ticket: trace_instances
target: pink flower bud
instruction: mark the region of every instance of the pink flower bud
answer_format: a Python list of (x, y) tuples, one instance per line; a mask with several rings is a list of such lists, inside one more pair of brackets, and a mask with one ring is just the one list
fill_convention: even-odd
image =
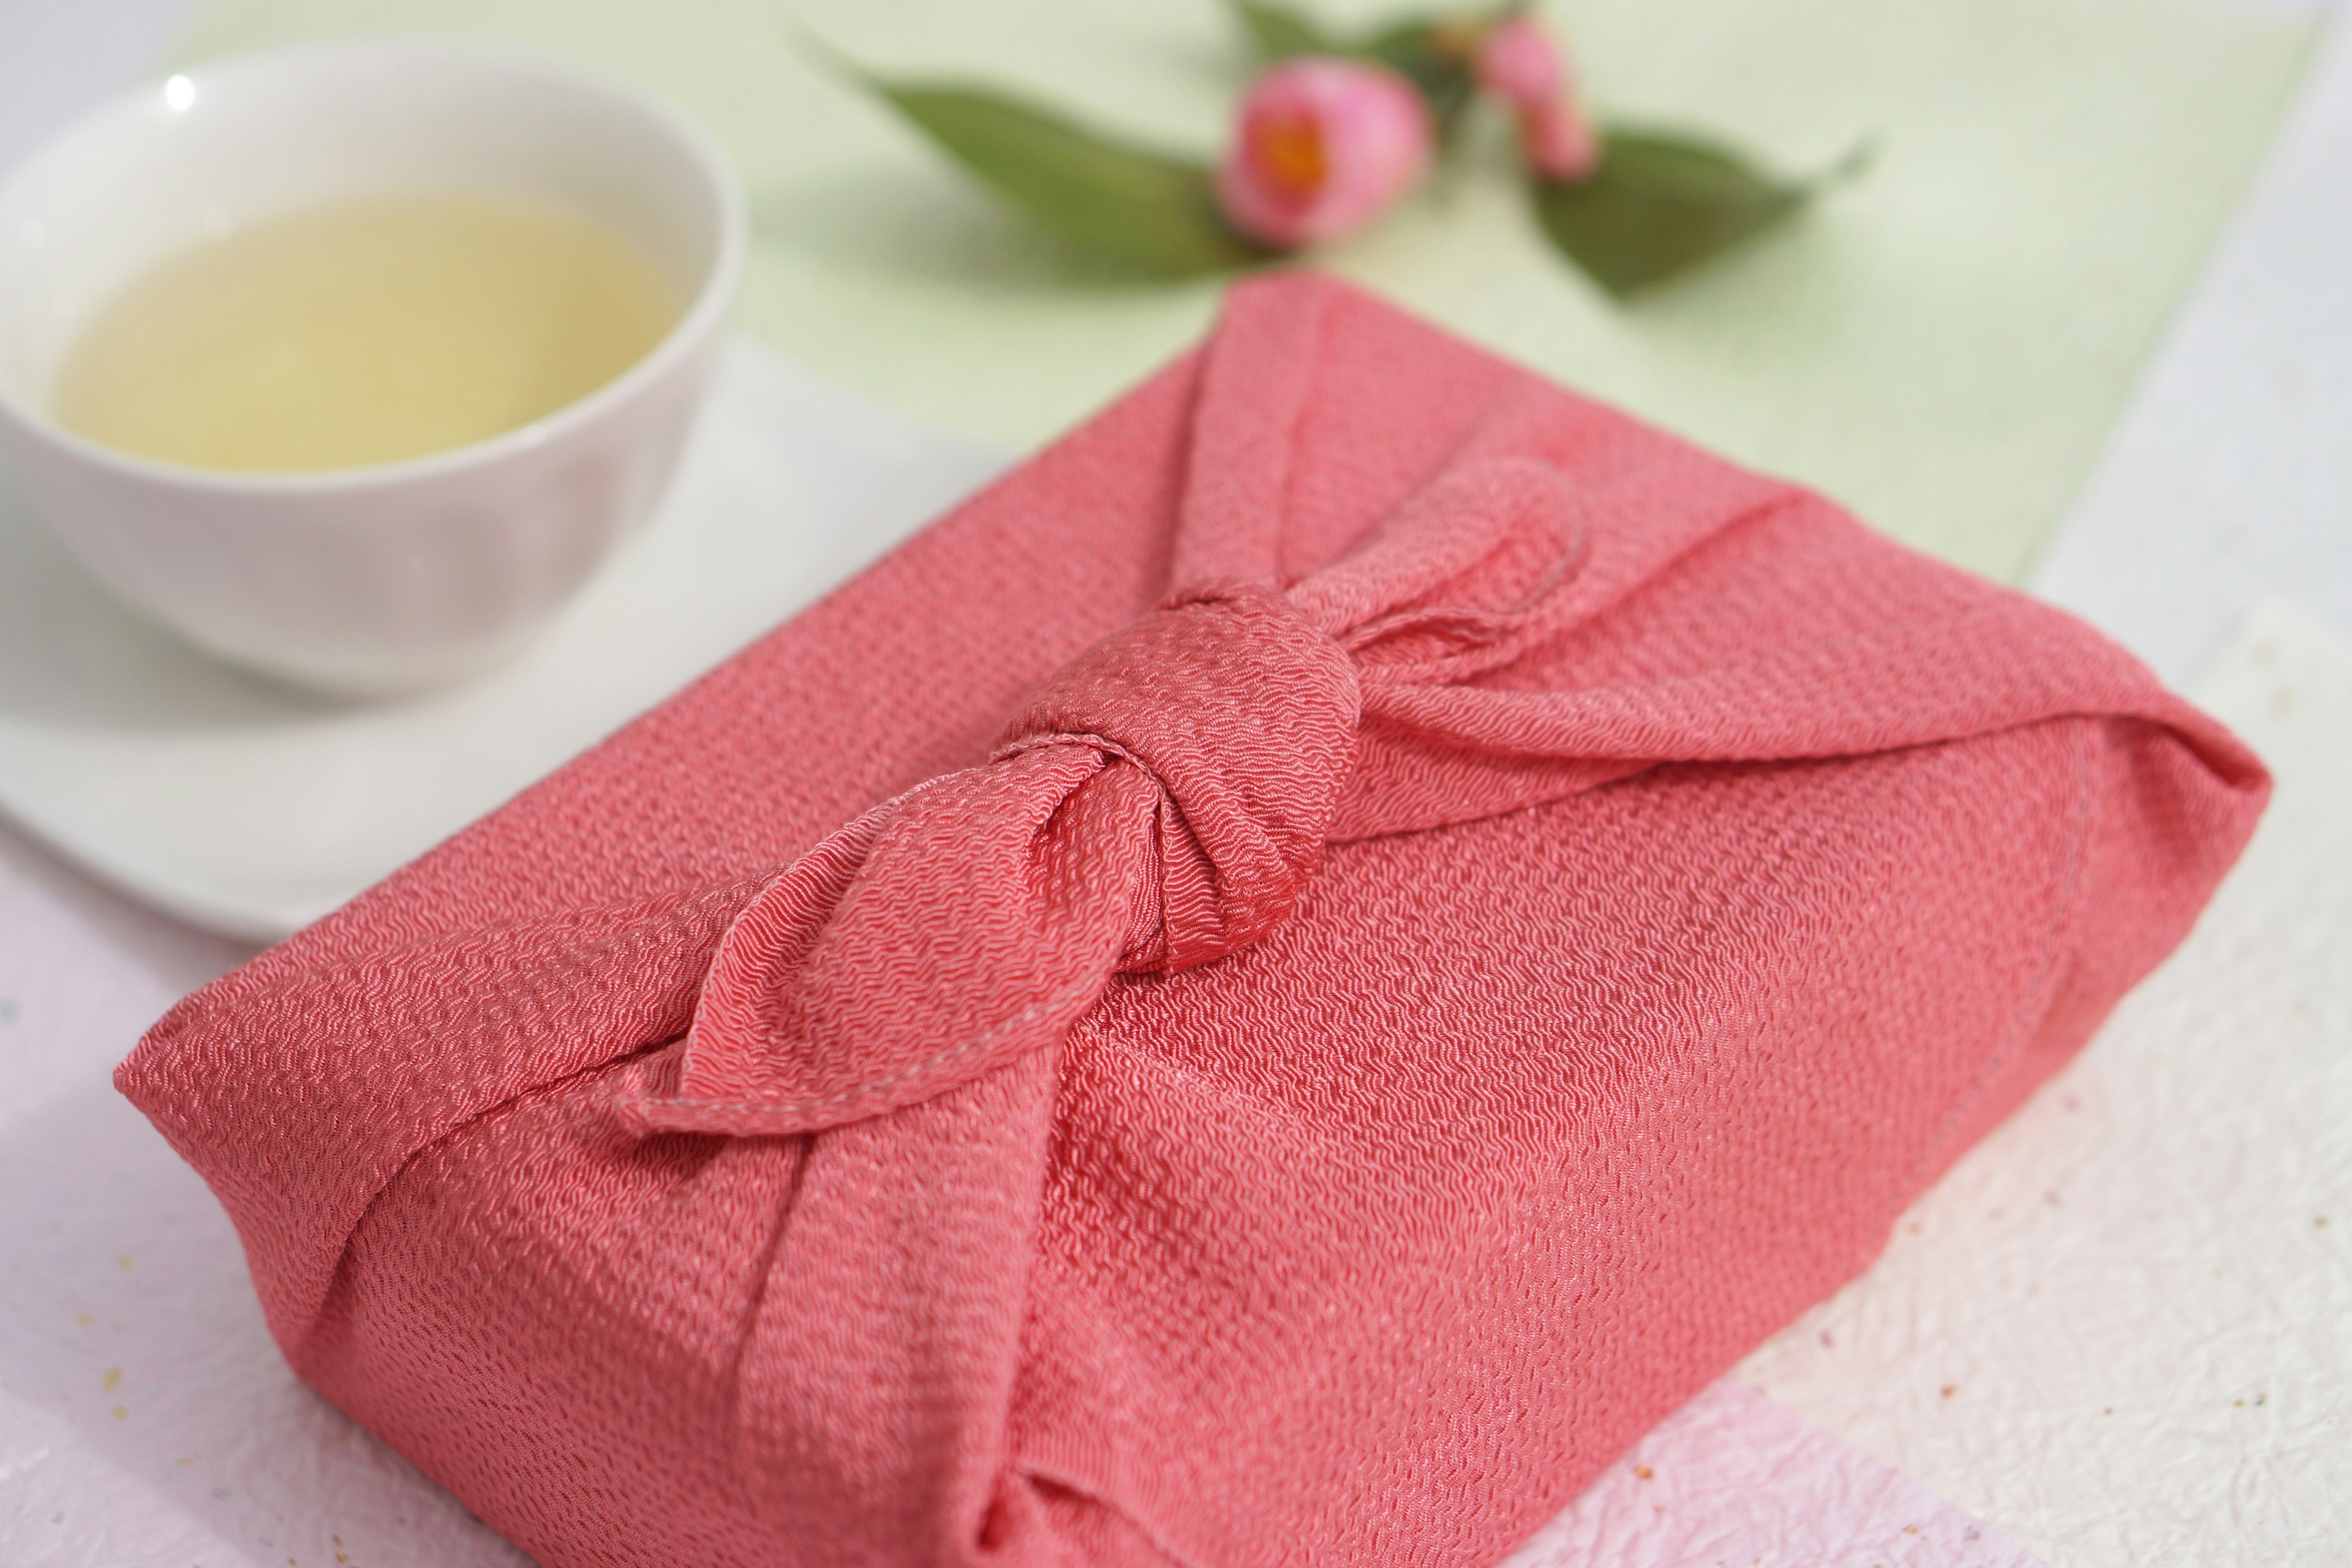
[(1576, 183), (1596, 172), (1602, 151), (1593, 127), (1572, 99), (1565, 93), (1534, 109), (1522, 111), (1519, 118), (1522, 154), (1528, 166), (1543, 179), (1559, 183)]
[(1277, 248), (1292, 249), (1338, 237), (1362, 226), (1385, 210), (1420, 178), (1429, 162), (1433, 134), (1429, 112), (1420, 94), (1401, 76), (1378, 65), (1309, 56), (1279, 62), (1259, 74), (1242, 101), (1233, 144), (1216, 174), (1215, 192), (1223, 215), (1237, 230)]
[(1474, 61), (1474, 75), (1481, 87), (1513, 107), (1518, 121), (1523, 158), (1537, 174), (1550, 181), (1571, 183), (1590, 176), (1599, 165), (1601, 152), (1598, 137), (1579, 103), (1566, 58), (1551, 37), (1524, 14), (1516, 14), (1495, 25), (1482, 40)]
[(1474, 73), (1479, 86), (1524, 113), (1538, 110), (1559, 95), (1566, 79), (1561, 55), (1549, 34), (1523, 13), (1510, 16), (1489, 29), (1480, 44), (1474, 63)]

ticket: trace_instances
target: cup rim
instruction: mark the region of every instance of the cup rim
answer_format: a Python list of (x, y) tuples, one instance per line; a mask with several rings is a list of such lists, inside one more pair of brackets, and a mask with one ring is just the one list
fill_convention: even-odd
[(659, 341), (616, 375), (540, 418), (466, 444), (385, 462), (293, 471), (215, 469), (138, 456), (81, 436), (29, 405), (0, 378), (0, 413), (29, 436), (124, 477), (226, 495), (332, 496), (463, 474), (551, 444), (602, 417), (698, 352), (731, 308), (748, 246), (745, 198), (730, 160), (708, 132), (671, 103), (612, 73), (525, 47), (427, 35), (416, 37), (344, 39), (289, 46), (221, 58), (119, 93), (88, 110), (48, 137), (0, 177), (0, 203), (42, 163), (109, 123), (152, 110), (177, 80), (186, 79), (201, 89), (206, 74), (311, 68), (341, 58), (445, 58), (559, 81), (617, 101), (651, 122), (688, 153), (714, 198), (718, 218), (717, 251), (689, 304)]

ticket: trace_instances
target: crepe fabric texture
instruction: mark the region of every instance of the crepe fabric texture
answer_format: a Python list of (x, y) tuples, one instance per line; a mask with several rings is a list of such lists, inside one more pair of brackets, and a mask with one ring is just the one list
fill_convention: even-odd
[(1240, 285), (1209, 342), (813, 609), (472, 829), (166, 1016), (117, 1077), (235, 1217), (270, 1326), (298, 1373), (547, 1564), (1492, 1563), (1739, 1355), (1866, 1265), (1904, 1203), (2063, 1059), (2183, 933), (2250, 834), (2269, 784), (2250, 752), (2081, 623), (1892, 545), (1815, 495), (1730, 467), (1311, 274)]

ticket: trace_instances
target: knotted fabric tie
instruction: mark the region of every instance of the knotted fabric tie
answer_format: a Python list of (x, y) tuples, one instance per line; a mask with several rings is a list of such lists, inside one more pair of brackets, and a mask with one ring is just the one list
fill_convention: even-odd
[(1545, 612), (1572, 572), (1580, 539), (1572, 495), (1554, 470), (1528, 459), (1496, 459), (1455, 469), (1396, 513), (1358, 552), (1288, 588), (1230, 580), (1188, 586), (1067, 663), (1023, 708), (983, 765), (937, 778), (874, 808), (823, 842), (761, 890), (728, 930), (711, 963), (687, 1040), (635, 1081), (625, 1112), (644, 1128), (752, 1134), (814, 1131), (925, 1100), (1061, 1037), (1117, 975), (1182, 969), (1220, 958), (1265, 936), (1300, 899), (1355, 774), (1369, 695), (1461, 681), (1508, 662), (1550, 629)]

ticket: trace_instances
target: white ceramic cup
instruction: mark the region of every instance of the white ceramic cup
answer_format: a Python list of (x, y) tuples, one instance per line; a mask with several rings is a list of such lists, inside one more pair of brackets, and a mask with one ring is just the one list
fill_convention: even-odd
[[(613, 547), (646, 520), (671, 475), (736, 287), (745, 243), (742, 197), (723, 157), (705, 135), (672, 110), (619, 84), (534, 57), (453, 43), (371, 41), (289, 48), (201, 68), (101, 107), (53, 139), (0, 184), (0, 431), (57, 534), (114, 592), (227, 660), (323, 689), (368, 696), (424, 689), (482, 671), (514, 655), (583, 586)], [(158, 262), (251, 220), (331, 201), (415, 191), (519, 193), (571, 205), (637, 245), (689, 306), (660, 344), (615, 380), (533, 424), (458, 448), (384, 465), (296, 474), (230, 473), (146, 461), (60, 428), (47, 414), (59, 363), (95, 310)]]

